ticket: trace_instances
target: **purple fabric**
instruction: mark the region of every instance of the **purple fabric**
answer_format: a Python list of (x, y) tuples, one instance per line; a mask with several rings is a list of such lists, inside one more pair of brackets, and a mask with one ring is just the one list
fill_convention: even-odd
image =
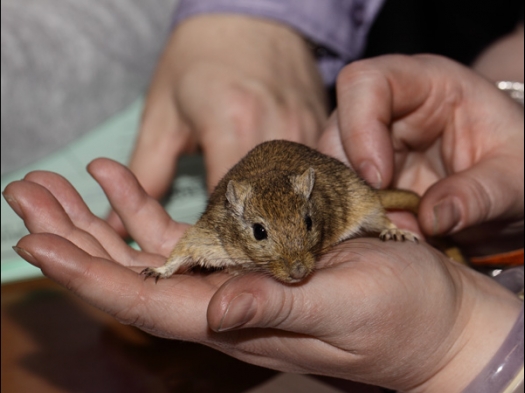
[(330, 50), (328, 54), (318, 59), (319, 68), (326, 84), (333, 84), (340, 69), (349, 62), (358, 58), (362, 53), (368, 31), (384, 0), (181, 0), (175, 13), (173, 22), (174, 26), (190, 16), (206, 13), (238, 13), (272, 19), (282, 22), (294, 28), (311, 41)]

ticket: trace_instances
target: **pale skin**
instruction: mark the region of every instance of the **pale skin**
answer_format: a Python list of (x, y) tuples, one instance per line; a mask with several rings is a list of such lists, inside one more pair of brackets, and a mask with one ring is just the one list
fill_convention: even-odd
[(519, 24), (514, 31), (502, 37), (485, 49), (477, 58), (472, 65), (472, 68), (484, 76), (493, 81), (506, 80), (524, 82), (524, 28), (523, 24)]
[[(249, 362), (286, 371), (311, 372), (351, 379), (407, 392), (429, 393), (461, 390), (477, 375), (499, 347), (514, 323), (522, 305), (514, 295), (490, 279), (454, 263), (425, 244), (380, 242), (376, 239), (356, 239), (343, 243), (321, 259), (318, 270), (301, 285), (286, 286), (268, 277), (251, 274), (232, 278), (222, 273), (207, 275), (176, 275), (155, 285), (153, 280), (144, 281), (137, 273), (145, 266), (160, 266), (187, 227), (172, 221), (156, 201), (143, 190), (129, 170), (109, 160), (99, 159), (90, 164), (89, 171), (101, 185), (129, 232), (143, 248), (142, 252), (130, 249), (108, 224), (92, 215), (68, 182), (51, 172), (34, 172), (7, 187), (4, 194), (10, 205), (24, 220), (31, 233), (17, 244), (20, 255), (43, 270), (44, 274), (120, 320), (159, 336), (200, 342)], [(477, 223), (487, 219), (509, 221), (510, 215), (523, 216), (523, 170), (514, 162), (519, 158), (523, 163), (523, 148), (517, 150), (517, 130), (523, 130), (523, 112), (498, 91), (462, 67), (434, 58), (387, 57), (367, 62), (367, 69), (390, 77), (393, 100), (405, 109), (416, 103), (410, 112), (421, 133), (434, 131), (436, 139), (461, 141), (461, 136), (473, 126), (468, 122), (457, 122), (455, 127), (436, 130), (432, 126), (451, 116), (447, 109), (454, 108), (456, 118), (476, 118), (477, 137), (461, 151), (464, 156), (477, 158), (466, 162), (463, 169), (484, 172), (478, 179), (483, 189), (505, 188), (505, 198), (489, 198), (490, 204), (461, 217), (460, 221)], [(452, 173), (426, 170), (418, 172), (419, 182), (410, 183), (411, 176), (401, 177), (410, 185), (425, 185), (429, 196), (445, 179), (448, 190), (468, 193), (469, 181)], [(416, 159), (423, 166), (454, 167), (454, 154), (421, 154)], [(345, 151), (338, 139), (333, 127), (324, 140), (324, 148), (340, 153)], [(373, 104), (382, 114), (392, 103), (387, 94)], [(396, 165), (389, 176), (396, 178), (408, 166)], [(445, 105), (451, 92), (461, 99), (452, 106)], [(363, 83), (373, 90), (376, 79), (363, 78)], [(366, 115), (375, 114), (365, 106), (365, 99), (362, 107)], [(429, 113), (436, 114), (432, 122), (426, 122)], [(372, 125), (377, 117), (370, 116), (368, 123)], [(450, 72), (444, 76), (441, 71), (445, 66)], [(413, 75), (408, 80), (401, 70)], [(432, 94), (417, 93), (428, 91), (430, 82)]]
[[(269, 277), (252, 274), (232, 278), (222, 272), (206, 276), (176, 275), (155, 284), (153, 280), (144, 281), (138, 273), (145, 265), (160, 266), (185, 227), (172, 221), (157, 203), (140, 188), (131, 173), (116, 163), (101, 158), (90, 165), (89, 170), (102, 186), (130, 232), (144, 250), (140, 252), (130, 249), (105, 222), (92, 215), (71, 186), (62, 178), (49, 172), (33, 172), (21, 181), (10, 184), (4, 194), (10, 204), (24, 220), (32, 234), (25, 237), (16, 245), (21, 256), (41, 269), (45, 275), (66, 287), (91, 304), (109, 313), (123, 323), (131, 324), (157, 336), (200, 342), (248, 362), (285, 371), (305, 373), (314, 372), (412, 392), (433, 392), (454, 391), (474, 377), (497, 349), (510, 329), (520, 309), (520, 303), (512, 294), (489, 279), (468, 269), (449, 262), (444, 256), (426, 245), (384, 243), (376, 239), (358, 239), (343, 243), (319, 262), (319, 270), (300, 286), (286, 286)], [(418, 319), (417, 325), (406, 322)]]
[[(327, 119), (327, 112), (325, 92), (316, 64), (304, 39), (298, 32), (278, 22), (235, 14), (215, 14), (191, 17), (174, 30), (160, 59), (147, 95), (138, 136), (129, 166), (150, 195), (160, 199), (167, 191), (176, 172), (178, 158), (183, 154), (202, 150), (206, 159), (208, 188), (212, 189), (231, 166), (258, 143), (272, 139), (287, 139), (315, 146)], [(473, 69), (492, 80), (523, 80), (523, 25), (519, 25), (515, 31), (491, 44), (473, 63)], [(113, 211), (107, 221), (123, 236), (127, 233)]]
[(371, 184), (380, 188), (392, 187), (412, 190), (423, 196), (419, 212), (419, 221), (422, 231), (427, 235), (451, 234), (467, 253), (479, 255), (495, 253), (523, 247), (523, 108), (495, 88), (493, 84), (462, 66), (439, 56), (420, 55), (411, 57), (401, 56), (389, 56), (353, 63), (342, 71), (338, 80), (338, 108), (331, 118), (320, 145), (320, 150), (347, 161)]
[[(301, 35), (294, 30), (280, 23), (237, 15), (205, 15), (188, 19), (174, 30), (160, 59), (148, 92), (135, 148), (129, 166), (150, 195), (159, 198), (167, 191), (175, 175), (179, 156), (201, 150), (205, 158), (208, 186), (210, 191), (223, 175), (254, 146), (264, 141), (274, 139), (286, 139), (306, 144), (312, 147), (316, 145), (328, 116), (325, 90), (310, 49)], [(113, 212), (107, 220), (121, 235), (126, 232)]]

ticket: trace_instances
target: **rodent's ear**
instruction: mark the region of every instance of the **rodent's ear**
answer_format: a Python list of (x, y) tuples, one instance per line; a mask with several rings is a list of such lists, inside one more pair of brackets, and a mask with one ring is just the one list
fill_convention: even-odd
[(304, 195), (306, 199), (309, 199), (311, 193), (314, 185), (315, 179), (315, 170), (310, 166), (303, 174), (296, 176), (291, 177), (292, 184), (294, 191), (300, 195)]
[(233, 209), (236, 214), (241, 215), (243, 214), (245, 202), (251, 191), (251, 186), (242, 182), (231, 180), (228, 183), (226, 193), (226, 197)]

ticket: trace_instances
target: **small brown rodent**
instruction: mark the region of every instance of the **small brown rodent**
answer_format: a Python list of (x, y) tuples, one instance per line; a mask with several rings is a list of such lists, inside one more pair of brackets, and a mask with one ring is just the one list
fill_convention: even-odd
[(410, 232), (399, 229), (387, 218), (385, 209), (402, 209), (417, 212), (420, 197), (410, 191), (394, 190), (379, 191), (370, 187), (347, 166), (336, 159), (323, 154), (302, 144), (280, 140), (262, 143), (253, 149), (224, 176), (210, 197), (206, 210), (196, 224), (187, 230), (176, 246), (163, 266), (156, 268), (146, 268), (140, 273), (147, 277), (166, 278), (177, 272), (184, 272), (196, 265), (208, 268), (226, 268), (229, 272), (250, 271), (259, 271), (269, 274), (280, 281), (289, 283), (300, 282), (313, 271), (317, 259), (332, 246), (344, 240), (366, 233), (379, 233), (382, 240), (408, 240), (417, 242), (416, 236)]

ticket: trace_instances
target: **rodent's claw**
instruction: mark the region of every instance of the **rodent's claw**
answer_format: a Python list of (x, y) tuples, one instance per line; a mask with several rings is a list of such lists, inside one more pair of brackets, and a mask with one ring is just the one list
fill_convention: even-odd
[(153, 268), (148, 267), (148, 268), (143, 269), (140, 273), (140, 275), (143, 275), (145, 280), (150, 277), (154, 277), (155, 278), (155, 282), (156, 284), (161, 276), (161, 273), (158, 272)]
[(409, 231), (404, 230), (396, 228), (390, 228), (382, 231), (379, 236), (382, 241), (394, 240), (395, 241), (411, 241), (417, 244), (420, 243), (416, 235)]

